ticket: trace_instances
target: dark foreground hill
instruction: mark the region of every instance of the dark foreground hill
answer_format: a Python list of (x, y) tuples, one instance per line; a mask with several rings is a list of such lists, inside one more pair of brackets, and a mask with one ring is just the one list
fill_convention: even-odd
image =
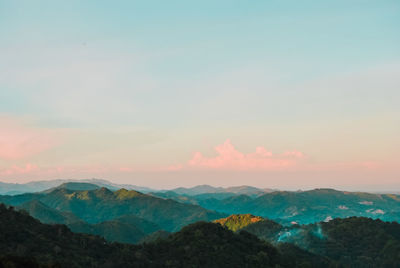
[(334, 264), (327, 259), (307, 252), (292, 245), (285, 245), (278, 248), (246, 232), (234, 233), (219, 225), (211, 223), (201, 222), (190, 225), (165, 239), (138, 246), (115, 243), (108, 243), (103, 239), (97, 236), (73, 233), (65, 225), (51, 225), (43, 224), (26, 214), (0, 204), (0, 267), (41, 267), (329, 267)]
[(337, 267), (334, 263), (327, 258), (318, 256), (301, 249), (294, 245), (282, 245), (278, 248), (267, 242), (259, 239), (255, 236), (247, 232), (242, 232), (234, 233), (218, 224), (202, 222), (198, 222), (185, 227), (179, 232), (173, 234), (163, 240), (158, 240), (156, 243), (144, 245), (144, 250), (149, 258), (153, 260), (154, 267)]
[(288, 238), (287, 241), (302, 246), (312, 252), (318, 254), (326, 256), (345, 264), (349, 264), (353, 267), (400, 267), (400, 224), (393, 222), (385, 222), (368, 218), (358, 217), (353, 217), (345, 219), (335, 219), (331, 221), (308, 225), (301, 228), (294, 228), (293, 231), (300, 230), (298, 234)]
[(134, 251), (136, 246), (119, 244), (110, 244), (100, 237), (90, 235), (73, 233), (64, 225), (51, 225), (43, 224), (25, 213), (19, 212), (0, 204), (0, 253), (4, 259), (10, 261), (11, 258), (21, 257), (46, 266), (65, 267), (118, 267), (114, 265), (122, 265), (130, 262), (134, 262), (134, 255), (123, 253), (126, 251)]
[(301, 248), (317, 255), (324, 256), (341, 264), (351, 267), (400, 267), (400, 224), (393, 222), (385, 222), (362, 217), (352, 217), (344, 219), (335, 219), (328, 222), (323, 222), (306, 225), (294, 225), (290, 227), (286, 227), (267, 219), (263, 219), (249, 214), (244, 215), (232, 215), (226, 218), (214, 221), (234, 231), (246, 231), (255, 235), (261, 239), (263, 239), (281, 247), (283, 242), (298, 246)]

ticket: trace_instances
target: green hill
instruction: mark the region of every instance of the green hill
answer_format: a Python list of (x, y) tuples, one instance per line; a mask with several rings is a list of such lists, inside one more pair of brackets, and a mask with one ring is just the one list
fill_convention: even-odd
[(235, 214), (228, 217), (216, 220), (214, 222), (235, 232), (242, 231), (246, 231), (255, 235), (260, 238), (268, 241), (274, 243), (278, 240), (279, 234), (284, 228), (283, 226), (271, 220), (257, 216), (249, 214)]
[(400, 224), (393, 222), (390, 223), (363, 217), (352, 217), (344, 219), (335, 219), (328, 222), (324, 222), (282, 229), (277, 240), (287, 242), (294, 244), (315, 254), (325, 256), (351, 267), (399, 267), (400, 259)]
[(16, 209), (22, 209), (26, 211), (33, 217), (42, 221), (40, 222), (54, 224), (52, 223), (64, 224), (68, 224), (77, 222), (81, 222), (82, 220), (70, 212), (62, 212), (51, 208), (47, 206), (41, 202), (37, 200), (33, 200), (22, 204)]
[[(310, 230), (305, 237), (308, 250), (314, 253), (327, 256), (342, 263), (349, 264), (353, 267), (399, 267), (400, 261), (400, 224), (394, 222), (390, 223), (366, 218), (353, 217), (345, 219), (336, 219), (329, 222), (321, 222), (318, 226), (321, 228), (321, 239), (316, 239), (318, 236), (312, 236)], [(295, 237), (293, 240), (294, 244), (302, 244)], [(314, 228), (317, 225), (313, 223)]]
[(25, 213), (19, 212), (0, 204), (0, 267), (156, 267), (301, 267), (326, 267), (331, 262), (327, 259), (310, 253), (306, 253), (294, 246), (283, 249), (279, 249), (264, 241), (246, 232), (234, 233), (217, 224), (202, 222), (191, 224), (180, 231), (163, 239), (137, 246), (115, 243), (108, 243), (103, 239), (97, 236), (72, 233), (65, 225), (47, 225), (41, 223)]
[(41, 202), (49, 208), (62, 212), (67, 212), (73, 214), (80, 219), (91, 224), (96, 224), (107, 221), (111, 221), (125, 215), (133, 215), (156, 224), (162, 229), (169, 231), (176, 231), (188, 224), (198, 221), (210, 221), (226, 216), (223, 214), (205, 209), (197, 205), (185, 204), (171, 200), (159, 198), (132, 190), (121, 189), (117, 191), (113, 192), (105, 188), (101, 188), (93, 190), (71, 190), (64, 188), (58, 188), (48, 193), (27, 194), (12, 196), (0, 196), (0, 202), (15, 206), (23, 205), (21, 204), (35, 200)]
[(6, 208), (3, 204), (0, 204), (0, 257), (5, 259), (4, 263), (9, 262), (18, 262), (26, 258), (38, 263), (52, 267), (116, 267), (119, 265), (127, 264), (131, 260), (134, 264), (134, 255), (122, 253), (126, 250), (132, 252), (137, 249), (135, 246), (115, 244), (110, 244), (100, 237), (83, 234), (74, 234), (64, 225), (51, 225), (43, 224), (25, 213)]
[[(344, 219), (335, 219), (328, 222), (323, 222), (306, 225), (294, 225), (290, 227), (286, 227), (267, 219), (257, 220), (255, 223), (247, 224), (252, 217), (248, 215), (233, 215), (227, 218), (222, 219), (215, 221), (224, 223), (229, 229), (229, 223), (236, 227), (243, 224), (243, 228), (234, 228), (238, 231), (246, 231), (255, 235), (260, 238), (270, 242), (282, 249), (288, 249), (289, 245), (284, 244), (296, 245), (306, 251), (305, 255), (311, 253), (331, 259), (342, 265), (352, 267), (397, 267), (400, 262), (400, 224), (393, 222), (385, 222), (363, 217), (352, 217)], [(296, 248), (290, 251), (296, 251), (297, 256), (303, 254)]]
[[(376, 194), (338, 191), (331, 189), (317, 189), (309, 191), (301, 191), (297, 192), (279, 191), (271, 192), (255, 198), (245, 195), (237, 195), (222, 199), (217, 198), (197, 199), (193, 195), (191, 202), (196, 203), (205, 208), (229, 214), (251, 214), (273, 219), (290, 222), (294, 221), (300, 224), (305, 224), (323, 221), (328, 218), (344, 218), (352, 216), (378, 218), (387, 221), (400, 221), (400, 196), (391, 194)], [(175, 197), (176, 201), (181, 199)]]
[(161, 230), (161, 227), (154, 223), (140, 218), (133, 215), (127, 215), (108, 221), (95, 224), (88, 224), (84, 222), (77, 222), (67, 225), (74, 232), (91, 234), (98, 235), (103, 237), (109, 241), (114, 241), (124, 243), (137, 243), (149, 235), (157, 231)]
[[(168, 231), (175, 231), (187, 224), (199, 220), (213, 220), (230, 214), (250, 214), (276, 220), (281, 223), (288, 223), (295, 222), (301, 224), (305, 224), (317, 222), (332, 218), (344, 218), (353, 216), (362, 217), (377, 218), (387, 221), (400, 221), (400, 196), (391, 194), (378, 194), (338, 191), (331, 189), (318, 189), (307, 191), (290, 192), (286, 191), (277, 191), (264, 194), (258, 197), (228, 193), (210, 193), (190, 196), (182, 195), (172, 192), (145, 194), (136, 191), (123, 189), (113, 192), (105, 188), (101, 188), (93, 190), (72, 190), (64, 188), (58, 188), (48, 193), (34, 194), (25, 194), (13, 196), (0, 196), (0, 202), (11, 204), (16, 206), (31, 200), (39, 200), (50, 207), (72, 212), (83, 216), (85, 220), (91, 223), (99, 223), (122, 215), (122, 210), (112, 210), (115, 215), (109, 215), (109, 208), (95, 215), (88, 210), (95, 208), (95, 202), (103, 206), (104, 200), (110, 200), (110, 206), (117, 204), (124, 204), (125, 209), (142, 218), (155, 222)], [(162, 211), (156, 212), (160, 215), (164, 215), (163, 211), (176, 210), (190, 211), (197, 215), (205, 214), (193, 220), (189, 220), (191, 212), (183, 217), (182, 213), (170, 213), (170, 215), (182, 214), (177, 219), (167, 219), (162, 216), (158, 222), (153, 215), (157, 207), (162, 207)], [(213, 217), (211, 211), (219, 211), (219, 216)], [(146, 207), (153, 207), (150, 209), (143, 209)], [(200, 207), (207, 209), (202, 211)], [(130, 201), (131, 205), (127, 205)]]
[(49, 207), (37, 200), (34, 200), (23, 204), (16, 209), (27, 211), (30, 215), (44, 223), (56, 224), (66, 224), (73, 232), (92, 234), (101, 236), (110, 241), (115, 241), (125, 243), (136, 243), (143, 239), (148, 235), (154, 232), (163, 229), (156, 224), (133, 215), (125, 215), (115, 219), (95, 224), (90, 224), (82, 220), (69, 212), (63, 212)]
[(167, 239), (159, 241), (145, 253), (155, 257), (156, 266), (161, 267), (165, 267), (169, 266), (176, 267), (273, 267), (281, 262), (281, 257), (277, 249), (271, 245), (258, 239), (254, 236), (247, 233), (236, 234), (228, 230), (217, 224), (200, 222), (184, 227), (180, 232), (170, 235)]
[(335, 264), (328, 259), (305, 251), (293, 245), (281, 249), (275, 247), (269, 243), (259, 239), (255, 236), (247, 232), (234, 233), (218, 224), (202, 222), (198, 222), (185, 227), (180, 231), (170, 235), (166, 239), (161, 239), (149, 244), (144, 244), (139, 256), (148, 256), (152, 261), (152, 267), (325, 267)]

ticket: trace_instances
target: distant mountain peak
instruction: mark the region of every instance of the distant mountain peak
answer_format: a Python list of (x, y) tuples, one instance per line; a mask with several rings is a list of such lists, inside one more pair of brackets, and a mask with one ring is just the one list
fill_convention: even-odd
[(111, 197), (114, 193), (109, 189), (105, 187), (101, 187), (101, 188), (96, 189), (92, 191), (97, 197)]
[(143, 196), (145, 195), (137, 191), (133, 190), (128, 190), (123, 188), (114, 192), (114, 194), (116, 197), (116, 198), (120, 200), (131, 199), (138, 196)]
[(205, 184), (203, 185), (199, 185), (189, 188), (180, 187), (171, 190), (169, 190), (178, 194), (187, 195), (191, 195), (191, 196), (195, 195), (206, 194), (225, 193), (240, 194), (244, 194), (253, 196), (257, 196), (274, 191), (270, 189), (261, 189), (256, 187), (244, 185), (239, 186), (225, 187), (227, 188), (221, 187), (216, 187)]
[(326, 193), (343, 193), (345, 192), (341, 191), (331, 188), (317, 188), (312, 190), (306, 191), (304, 192), (311, 192)]
[(57, 187), (51, 188), (45, 191), (46, 192), (50, 192), (58, 189), (62, 189), (76, 191), (81, 191), (96, 190), (101, 188), (98, 185), (84, 182), (65, 182), (67, 183), (63, 183)]

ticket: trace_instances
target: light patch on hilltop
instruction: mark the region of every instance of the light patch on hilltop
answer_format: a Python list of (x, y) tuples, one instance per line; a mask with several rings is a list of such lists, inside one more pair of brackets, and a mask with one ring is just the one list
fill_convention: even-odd
[(213, 221), (233, 231), (237, 231), (251, 224), (264, 220), (262, 217), (256, 216), (249, 214), (235, 214), (225, 218), (220, 219)]
[(138, 196), (142, 196), (143, 194), (139, 192), (132, 190), (128, 190), (123, 188), (115, 192), (114, 193), (114, 194), (118, 200), (123, 200), (130, 199), (134, 198)]

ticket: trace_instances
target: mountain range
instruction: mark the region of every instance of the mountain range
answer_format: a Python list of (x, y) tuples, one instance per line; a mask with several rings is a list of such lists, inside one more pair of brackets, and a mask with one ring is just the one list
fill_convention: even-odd
[[(149, 241), (169, 232), (176, 231), (188, 224), (198, 221), (210, 221), (227, 215), (225, 214), (207, 210), (197, 205), (187, 204), (155, 197), (132, 190), (121, 189), (114, 191), (93, 184), (70, 182), (38, 193), (27, 193), (18, 195), (0, 196), (0, 203), (14, 206), (19, 210), (24, 210), (44, 223), (53, 224), (66, 224), (73, 232), (85, 233), (99, 235), (110, 241), (115, 241), (127, 243), (137, 243), (143, 240)], [(152, 234), (151, 238), (146, 237)]]
[(276, 191), (263, 194), (259, 196), (253, 196), (241, 194), (228, 196), (223, 196), (219, 193), (212, 194), (186, 195), (182, 195), (172, 192), (168, 192), (160, 194), (156, 193), (150, 193), (156, 196), (172, 199), (181, 202), (199, 205), (207, 209), (229, 214), (244, 214), (248, 213), (277, 220), (282, 223), (290, 224), (292, 223), (305, 224), (327, 220), (338, 217), (343, 218), (353, 216), (360, 216), (373, 218), (377, 218), (388, 221), (400, 221), (400, 196), (392, 194), (377, 194), (357, 192), (338, 191), (333, 189), (316, 189), (308, 191), (298, 191), (294, 192), (284, 191)]
[(72, 233), (65, 225), (50, 225), (39, 222), (23, 211), (20, 212), (0, 204), (0, 267), (161, 267), (397, 267), (400, 262), (400, 224), (360, 217), (355, 217), (299, 226), (284, 227), (270, 220), (251, 215), (234, 215), (218, 220), (214, 223), (197, 222), (184, 227), (179, 231), (163, 238), (136, 246), (130, 244), (110, 243), (98, 236)]
[(250, 186), (238, 186), (222, 188), (224, 187), (215, 187), (208, 185), (200, 185), (189, 188), (180, 187), (170, 190), (157, 190), (146, 187), (127, 184), (118, 184), (105, 180), (92, 178), (94, 179), (76, 180), (63, 180), (63, 179), (43, 181), (35, 181), (22, 184), (0, 182), (0, 195), (12, 195), (35, 192), (39, 192), (60, 186), (60, 185), (68, 183), (87, 183), (107, 188), (111, 190), (117, 190), (122, 188), (139, 191), (143, 193), (155, 192), (160, 193), (169, 192), (173, 192), (180, 195), (195, 195), (206, 194), (227, 193), (236, 194), (259, 195), (268, 192), (275, 191), (271, 189), (262, 189)]
[(123, 188), (130, 190), (135, 190), (143, 192), (150, 192), (155, 190), (145, 187), (138, 186), (127, 184), (117, 184), (106, 180), (98, 179), (93, 178), (93, 179), (76, 180), (66, 179), (62, 179), (43, 181), (35, 181), (22, 184), (14, 183), (10, 183), (0, 182), (0, 195), (14, 195), (26, 193), (41, 192), (49, 189), (54, 188), (66, 183), (70, 183), (74, 182), (79, 183), (87, 183), (107, 188), (111, 190), (117, 190)]
[(166, 192), (173, 192), (179, 195), (186, 195), (191, 196), (205, 194), (229, 193), (234, 194), (243, 194), (253, 196), (261, 195), (275, 190), (270, 189), (262, 189), (250, 186), (242, 185), (244, 186), (237, 186), (222, 188), (224, 187), (215, 187), (208, 185), (199, 185), (189, 188), (180, 187), (170, 190), (165, 190), (157, 191), (161, 193)]
[[(24, 221), (16, 224), (24, 230), (36, 225), (33, 233), (27, 234), (23, 232), (18, 236), (13, 226), (2, 226), (2, 232), (16, 233), (15, 241), (6, 235), (4, 239), (12, 244), (0, 243), (0, 253), (0, 262), (19, 262), (33, 264), (43, 267), (71, 266), (82, 267), (90, 266), (101, 267), (97, 253), (87, 249), (79, 249), (81, 243), (90, 244), (112, 260), (118, 256), (120, 264), (135, 263), (139, 267), (184, 267), (191, 266), (226, 267), (222, 263), (235, 267), (235, 263), (252, 263), (256, 267), (362, 267), (397, 267), (395, 263), (400, 263), (400, 228), (398, 223), (400, 218), (400, 196), (392, 194), (379, 194), (339, 191), (331, 189), (316, 189), (308, 191), (260, 191), (251, 187), (216, 188), (203, 185), (192, 189), (183, 188), (173, 191), (143, 192), (114, 187), (108, 188), (90, 182), (68, 182), (50, 187), (39, 192), (10, 195), (0, 195), (3, 213), (0, 218), (3, 224), (12, 224), (3, 217), (12, 216)], [(80, 250), (85, 257), (77, 263), (71, 263), (66, 256), (77, 256)], [(30, 253), (30, 243), (41, 243), (43, 251)], [(44, 249), (49, 246), (55, 250), (46, 255)], [(113, 262), (104, 261), (106, 267), (115, 267)], [(46, 234), (50, 231), (58, 232), (61, 237)], [(245, 251), (240, 254), (232, 244)], [(71, 244), (66, 249), (60, 241)], [(190, 260), (181, 256), (192, 256)], [(32, 241), (22, 236), (32, 237)], [(203, 260), (207, 257), (214, 261)], [(215, 256), (214, 251), (222, 255)], [(130, 252), (135, 256), (126, 256)]]
[(93, 184), (72, 182), (64, 184), (38, 193), (30, 193), (8, 196), (0, 196), (0, 202), (9, 205), (15, 206), (20, 210), (24, 210), (44, 223), (55, 224), (66, 224), (72, 231), (100, 235), (110, 241), (116, 241), (128, 243), (136, 243), (153, 233), (159, 231), (169, 232), (176, 231), (188, 224), (198, 221), (210, 221), (224, 216), (227, 214), (207, 210), (197, 205), (187, 204), (159, 198), (132, 190), (121, 189), (114, 191)]
[[(134, 190), (133, 191), (160, 199), (169, 200), (174, 200), (180, 203), (195, 205), (210, 210), (225, 214), (244, 214), (248, 213), (272, 219), (284, 224), (298, 223), (304, 224), (327, 220), (338, 217), (362, 216), (390, 221), (395, 220), (400, 221), (400, 195), (390, 194), (378, 194), (358, 192), (339, 191), (332, 189), (317, 189), (306, 191), (283, 191), (259, 188), (248, 186), (229, 187), (225, 188), (206, 185), (201, 185), (190, 188), (178, 188), (170, 190), (157, 190), (130, 185), (120, 185), (104, 180), (93, 179), (82, 181), (70, 181), (65, 183), (61, 180), (32, 183), (25, 184), (26, 188), (21, 184), (11, 184), (19, 187), (20, 191), (40, 190), (39, 192), (49, 193), (56, 189), (72, 190), (98, 190), (103, 187), (113, 192), (123, 188), (127, 190), (138, 189), (143, 189), (142, 191)], [(18, 195), (18, 200), (28, 201), (32, 198), (28, 195)], [(0, 185), (0, 192), (4, 192), (11, 188)], [(45, 185), (49, 188), (44, 189)], [(107, 219), (98, 219), (102, 221)]]
[[(291, 192), (283, 191), (265, 192), (260, 195), (251, 195), (228, 193), (226, 188), (211, 188), (203, 185), (188, 191), (194, 195), (179, 194), (173, 191), (142, 193), (134, 190), (107, 188), (95, 184), (78, 182), (68, 182), (40, 192), (0, 196), (0, 202), (26, 210), (33, 216), (45, 223), (56, 223), (67, 224), (72, 230), (101, 235), (112, 241), (129, 242), (137, 242), (151, 233), (138, 227), (137, 221), (131, 218), (132, 222), (121, 221), (120, 218), (129, 215), (135, 216), (137, 220), (147, 221), (158, 228), (152, 228), (152, 232), (163, 230), (169, 232), (176, 231), (187, 224), (201, 220), (210, 221), (233, 214), (251, 214), (266, 218), (272, 219), (283, 225), (304, 224), (330, 220), (334, 218), (345, 218), (353, 216), (360, 216), (389, 221), (400, 221), (400, 196), (391, 194), (375, 194), (355, 192), (347, 192), (330, 189), (317, 189), (309, 191), (301, 191)], [(114, 234), (112, 230), (118, 229), (135, 235), (130, 235), (131, 239), (123, 238), (123, 235)], [(241, 192), (248, 187), (234, 188), (237, 192)], [(214, 191), (214, 193), (204, 193), (204, 191)], [(115, 229), (111, 226), (121, 226)]]

